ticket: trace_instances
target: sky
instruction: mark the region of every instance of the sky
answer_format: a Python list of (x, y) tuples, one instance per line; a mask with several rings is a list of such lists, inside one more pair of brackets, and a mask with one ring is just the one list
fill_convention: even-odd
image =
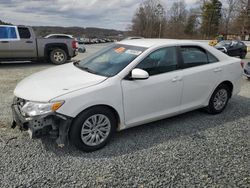
[[(131, 22), (133, 16), (136, 10), (140, 4), (144, 0), (0, 0), (0, 20), (11, 23), (20, 25), (43, 26), (63, 26), (96, 27), (102, 28), (122, 30), (126, 30)], [(166, 9), (170, 7), (175, 0), (162, 0)], [(185, 0), (187, 6), (191, 6), (197, 0)]]

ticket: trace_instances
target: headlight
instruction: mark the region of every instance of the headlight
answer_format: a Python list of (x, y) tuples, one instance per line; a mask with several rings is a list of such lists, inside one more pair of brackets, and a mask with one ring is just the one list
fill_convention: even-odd
[(27, 115), (32, 117), (33, 116), (43, 115), (48, 114), (54, 112), (60, 108), (64, 103), (64, 101), (60, 101), (52, 103), (48, 103), (32, 102), (28, 101), (30, 102), (26, 102), (25, 104), (21, 109), (22, 112)]

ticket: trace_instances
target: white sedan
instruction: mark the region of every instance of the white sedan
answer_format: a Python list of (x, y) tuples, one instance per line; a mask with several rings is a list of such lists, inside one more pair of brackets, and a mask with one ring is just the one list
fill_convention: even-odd
[(115, 131), (120, 130), (166, 118), (197, 109), (204, 108), (211, 114), (221, 113), (225, 108), (230, 98), (240, 92), (240, 84), (243, 70), (241, 60), (228, 56), (214, 48), (202, 43), (180, 40), (154, 39), (139, 39), (137, 40), (127, 40), (116, 43), (81, 61), (51, 68), (27, 77), (18, 84), (14, 92), (14, 101), (12, 106), (13, 116), (12, 128), (18, 125), (22, 130), (28, 130), (31, 137), (38, 137), (49, 134), (55, 137), (58, 145), (62, 146), (69, 141), (83, 151), (94, 151), (106, 145)]

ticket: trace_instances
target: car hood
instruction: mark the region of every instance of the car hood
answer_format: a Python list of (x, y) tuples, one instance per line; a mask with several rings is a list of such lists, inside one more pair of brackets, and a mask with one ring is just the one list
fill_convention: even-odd
[(107, 77), (96, 75), (85, 71), (78, 68), (73, 65), (73, 63), (67, 64), (51, 68), (34, 74), (22, 80), (17, 86), (14, 91), (14, 96), (27, 100), (32, 101), (47, 102), (54, 98), (68, 93), (74, 91), (92, 86), (104, 81)]

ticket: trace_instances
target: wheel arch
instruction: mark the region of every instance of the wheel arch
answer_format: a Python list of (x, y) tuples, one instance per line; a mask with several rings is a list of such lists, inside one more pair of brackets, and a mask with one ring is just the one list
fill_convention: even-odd
[(222, 85), (225, 85), (229, 88), (230, 92), (230, 99), (232, 96), (234, 87), (232, 82), (228, 80), (221, 82), (215, 89)]
[(79, 116), (84, 112), (90, 109), (95, 108), (106, 108), (110, 110), (114, 115), (117, 122), (117, 130), (120, 130), (121, 120), (121, 118), (117, 110), (113, 107), (109, 105), (103, 104), (97, 104), (99, 105), (94, 105), (90, 106), (83, 110), (79, 113), (77, 115), (75, 118)]
[(53, 49), (59, 48), (63, 50), (64, 50), (68, 57), (69, 55), (69, 53), (67, 45), (63, 43), (54, 43), (52, 44), (46, 44), (44, 50), (44, 55), (47, 59), (49, 57), (50, 53)]

